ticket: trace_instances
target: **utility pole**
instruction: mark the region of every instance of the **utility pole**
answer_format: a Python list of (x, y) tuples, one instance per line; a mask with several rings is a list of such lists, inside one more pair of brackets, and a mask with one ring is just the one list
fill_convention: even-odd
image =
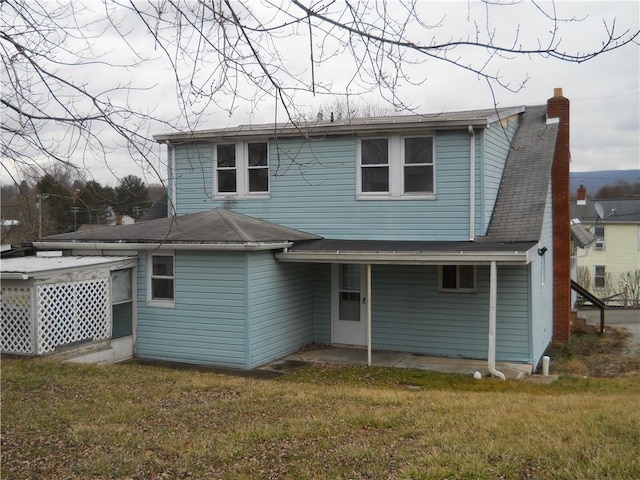
[(42, 239), (42, 199), (46, 199), (50, 196), (43, 194), (38, 194), (36, 195), (37, 201), (37, 205), (39, 212), (39, 231), (38, 240)]
[(81, 207), (74, 206), (70, 208), (72, 212), (74, 217), (74, 231), (78, 230), (77, 229), (77, 213), (79, 212), (80, 208)]

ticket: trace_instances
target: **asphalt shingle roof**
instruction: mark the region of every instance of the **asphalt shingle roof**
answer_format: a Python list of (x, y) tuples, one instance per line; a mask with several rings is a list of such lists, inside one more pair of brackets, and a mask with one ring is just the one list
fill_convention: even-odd
[(107, 227), (46, 237), (43, 242), (63, 242), (76, 241), (80, 242), (151, 243), (246, 243), (296, 241), (318, 239), (318, 236), (231, 211), (223, 208), (216, 208), (208, 211), (154, 220), (136, 224)]
[(536, 241), (540, 239), (547, 195), (549, 189), (558, 127), (557, 123), (546, 124), (546, 106), (527, 106), (520, 119), (520, 124), (513, 141), (506, 163), (496, 203), (486, 236), (477, 240), (511, 242)]

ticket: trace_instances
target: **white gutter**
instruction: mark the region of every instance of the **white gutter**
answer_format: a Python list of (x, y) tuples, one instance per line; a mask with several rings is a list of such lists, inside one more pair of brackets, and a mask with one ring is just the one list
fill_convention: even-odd
[(470, 196), (469, 229), (469, 240), (472, 241), (475, 239), (475, 172), (476, 166), (475, 155), (476, 157), (475, 148), (475, 133), (472, 125), (468, 125), (468, 130), (470, 137), (470, 174), (469, 178), (470, 186)]
[(167, 140), (167, 145), (171, 152), (171, 176), (172, 174), (171, 183), (171, 205), (168, 206), (169, 211), (167, 212), (169, 216), (177, 216), (177, 195), (176, 160), (176, 156), (175, 147)]
[(372, 344), (371, 340), (372, 334), (372, 327), (371, 323), (372, 319), (371, 304), (371, 264), (367, 264), (366, 267), (366, 329), (367, 357), (367, 363), (370, 367), (372, 363)]
[(497, 294), (497, 269), (496, 262), (492, 260), (490, 271), (490, 295), (489, 318), (488, 351), (488, 369), (491, 374), (498, 377), (504, 381), (506, 378), (504, 374), (496, 369), (495, 365), (496, 345), (496, 328)]
[(278, 261), (291, 262), (318, 263), (341, 263), (364, 264), (370, 263), (379, 264), (443, 265), (465, 263), (479, 265), (483, 264), (488, 265), (492, 262), (499, 262), (503, 264), (514, 264), (525, 265), (531, 262), (531, 251), (491, 252), (480, 253), (466, 252), (453, 253), (449, 252), (427, 252), (423, 253), (415, 252), (348, 252), (288, 251), (275, 254)]
[(3, 280), (27, 280), (29, 279), (29, 275), (25, 273), (8, 272), (6, 273), (2, 273), (0, 274), (0, 278)]
[(65, 242), (32, 242), (36, 248), (48, 249), (46, 248), (81, 250), (158, 250), (166, 251), (177, 250), (218, 251), (245, 251), (276, 250), (288, 248), (294, 243), (290, 242), (258, 242), (236, 243), (179, 243), (179, 244), (151, 242), (129, 243), (121, 242), (117, 243), (107, 242), (76, 242), (69, 241)]

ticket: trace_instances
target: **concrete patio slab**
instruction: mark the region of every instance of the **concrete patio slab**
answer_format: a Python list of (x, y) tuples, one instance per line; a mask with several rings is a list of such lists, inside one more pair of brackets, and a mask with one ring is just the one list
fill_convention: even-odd
[[(445, 373), (453, 373), (473, 375), (477, 370), (483, 376), (489, 376), (487, 361), (469, 359), (437, 357), (400, 352), (380, 351), (372, 351), (372, 365), (377, 366), (403, 368), (410, 368), (434, 371)], [(282, 361), (352, 365), (367, 365), (367, 351), (359, 348), (335, 347), (329, 347), (302, 351), (286, 356)], [(503, 362), (496, 362), (496, 369), (504, 374), (507, 379), (520, 379), (532, 374), (532, 366), (528, 364), (523, 364)]]

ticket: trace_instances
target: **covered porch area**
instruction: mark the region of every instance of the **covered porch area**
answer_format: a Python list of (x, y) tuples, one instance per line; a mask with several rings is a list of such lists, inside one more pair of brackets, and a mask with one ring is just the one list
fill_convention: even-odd
[[(316, 295), (324, 295), (325, 301), (322, 319), (316, 326), (316, 338), (319, 343), (330, 344), (332, 348), (293, 354), (301, 361), (410, 367), (472, 374), (477, 371), (505, 379), (507, 375), (498, 366), (510, 371), (510, 379), (531, 371), (529, 306), (522, 300), (528, 298), (527, 266), (536, 254), (536, 242), (513, 243), (469, 242), (435, 242), (340, 240), (321, 240), (298, 243), (276, 256), (278, 261), (326, 264), (315, 284), (322, 286)], [(502, 361), (513, 361), (514, 368), (496, 360), (496, 340), (501, 331), (496, 328), (500, 317), (502, 324)], [(498, 296), (498, 265), (502, 268), (502, 291)], [(512, 282), (515, 267), (522, 282)], [(516, 310), (512, 309), (514, 291), (518, 305)], [(512, 354), (514, 344), (518, 345), (518, 354)], [(330, 284), (330, 309), (327, 299)], [(516, 324), (514, 315), (519, 316)]]

